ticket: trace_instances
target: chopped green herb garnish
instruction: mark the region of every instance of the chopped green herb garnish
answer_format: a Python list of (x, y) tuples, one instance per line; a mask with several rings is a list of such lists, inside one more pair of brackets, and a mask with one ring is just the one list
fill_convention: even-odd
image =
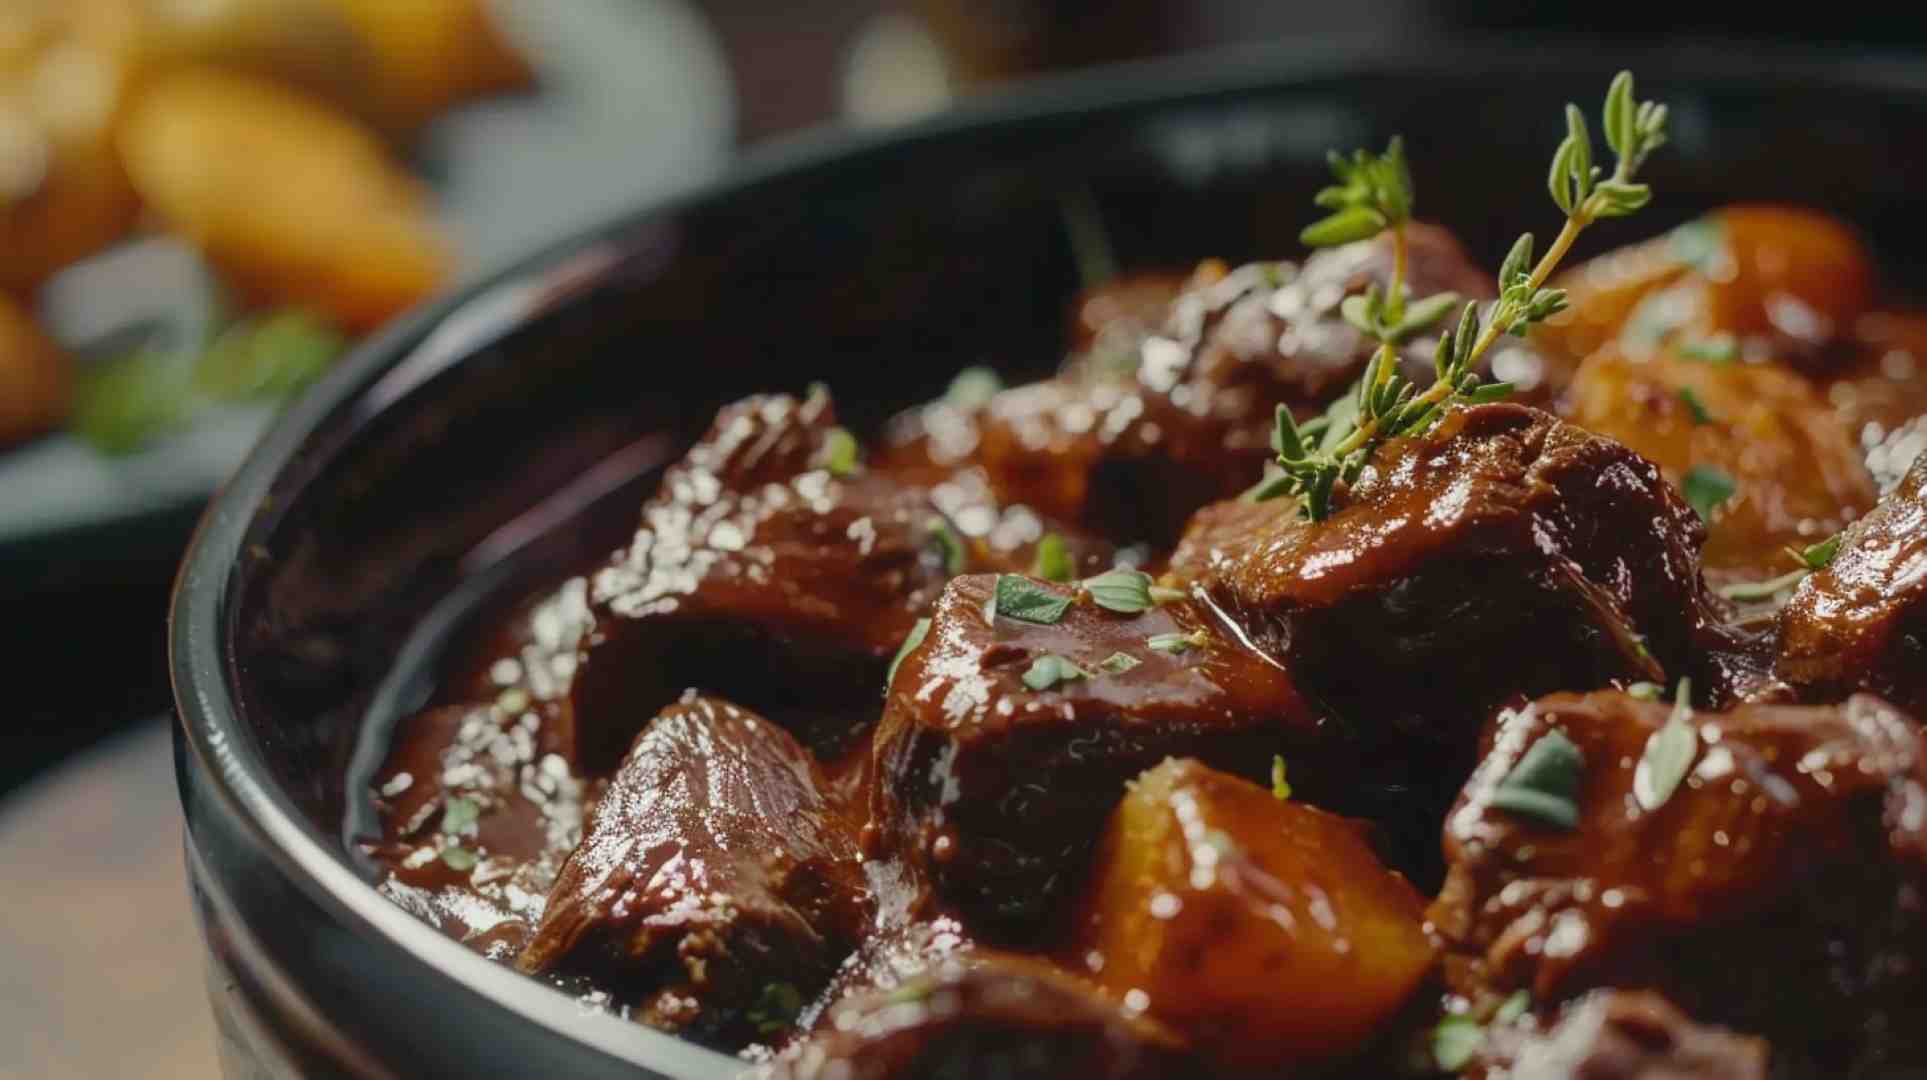
[(1786, 547), (1785, 552), (1800, 566), (1789, 573), (1759, 582), (1736, 583), (1720, 587), (1717, 591), (1723, 598), (1738, 602), (1753, 602), (1769, 600), (1798, 584), (1811, 574), (1828, 566), (1837, 554), (1844, 539), (1844, 531), (1802, 548)]
[(1022, 677), (1024, 684), (1032, 690), (1041, 691), (1063, 682), (1089, 678), (1090, 674), (1069, 660), (1057, 654), (1047, 653), (1034, 660)]
[(1188, 633), (1166, 633), (1154, 635), (1147, 639), (1147, 646), (1154, 650), (1177, 655), (1193, 648), (1202, 648), (1208, 644), (1208, 636), (1201, 630)]
[(1002, 574), (996, 581), (991, 604), (986, 613), (992, 617), (1000, 616), (1043, 625), (1051, 625), (1059, 622), (1072, 603), (1072, 597), (1062, 595), (1028, 578), (1013, 574)]
[(445, 802), (442, 819), (441, 830), (446, 835), (461, 835), (473, 827), (479, 821), (481, 806), (476, 800), (464, 797), (452, 797)]
[(795, 986), (786, 982), (773, 982), (764, 986), (757, 1000), (746, 1012), (746, 1017), (762, 1037), (781, 1034), (794, 1024), (804, 1005), (804, 998)]
[(928, 617), (918, 619), (904, 639), (887, 670), (885, 691), (887, 695), (889, 685), (893, 682), (898, 669), (905, 657), (923, 642), (931, 626), (931, 621)]
[(822, 452), (823, 466), (834, 476), (847, 476), (854, 472), (858, 463), (858, 443), (854, 436), (843, 427), (831, 428), (826, 437)]
[(1633, 787), (1634, 799), (1648, 812), (1656, 810), (1668, 800), (1686, 775), (1698, 754), (1699, 739), (1696, 726), (1692, 722), (1693, 712), (1690, 701), (1691, 679), (1682, 677), (1677, 689), (1674, 708), (1666, 724), (1648, 738), (1642, 756), (1635, 769)]
[(1665, 689), (1660, 684), (1647, 681), (1639, 681), (1629, 685), (1624, 689), (1627, 695), (1641, 701), (1659, 701)]
[(1699, 398), (1696, 392), (1691, 387), (1679, 387), (1676, 392), (1677, 397), (1686, 407), (1696, 425), (1704, 425), (1712, 423), (1714, 419)]
[(1676, 350), (1679, 356), (1685, 359), (1712, 364), (1724, 364), (1733, 362), (1738, 356), (1738, 344), (1731, 334), (1719, 333), (1706, 338), (1680, 344)]
[(888, 992), (884, 999), (887, 1004), (894, 1005), (915, 1003), (927, 999), (936, 988), (935, 981), (927, 977), (918, 977), (907, 981)]
[(1271, 772), (1271, 793), (1280, 801), (1289, 801), (1292, 794), (1292, 788), (1287, 779), (1287, 765), (1282, 755), (1274, 755)]
[(1031, 572), (1032, 576), (1059, 583), (1069, 582), (1074, 576), (1075, 568), (1064, 538), (1059, 533), (1051, 532), (1044, 535), (1037, 543)]
[(967, 549), (963, 540), (945, 519), (933, 516), (926, 524), (928, 535), (937, 547), (945, 573), (953, 577), (962, 573), (966, 565)]
[(1433, 1030), (1431, 1041), (1432, 1054), (1437, 1067), (1444, 1072), (1456, 1074), (1468, 1064), (1483, 1046), (1486, 1038), (1484, 1027), (1467, 1014), (1455, 1014), (1443, 1018)]
[(1001, 376), (993, 369), (982, 366), (973, 366), (960, 371), (951, 381), (944, 398), (947, 403), (962, 409), (975, 409), (986, 405), (1005, 387)]
[[(1433, 1029), (1431, 1048), (1435, 1063), (1442, 1071), (1455, 1073), (1464, 1068), (1485, 1045), (1488, 1025), (1480, 1023), (1471, 1014), (1455, 1014), (1446, 1017)], [(1528, 991), (1520, 990), (1511, 995), (1491, 1016), (1490, 1026), (1496, 1027), (1512, 1023), (1524, 1014), (1531, 1004)]]
[(465, 873), (475, 868), (479, 861), (479, 854), (458, 845), (443, 848), (440, 854), (441, 861), (452, 870)]
[(1119, 651), (1113, 653), (1097, 665), (1101, 671), (1111, 674), (1121, 674), (1141, 665), (1142, 661), (1130, 654)]
[(1716, 467), (1704, 465), (1695, 465), (1687, 470), (1681, 484), (1682, 495), (1703, 520), (1710, 521), (1715, 510), (1739, 492), (1737, 482), (1727, 473)]
[(1160, 604), (1183, 598), (1184, 594), (1182, 590), (1156, 586), (1148, 573), (1132, 569), (1118, 568), (1084, 581), (1081, 587), (1099, 607), (1125, 614), (1139, 614)]
[(1490, 800), (1492, 807), (1535, 819), (1543, 823), (1567, 829), (1575, 828), (1580, 817), (1576, 800), (1584, 764), (1580, 749), (1562, 732), (1552, 729), (1543, 734), (1521, 757), (1512, 770), (1495, 788)]
[(1844, 538), (1844, 531), (1833, 535), (1824, 540), (1797, 550), (1789, 547), (1788, 552), (1806, 569), (1816, 571), (1823, 569), (1830, 564), (1838, 553)]

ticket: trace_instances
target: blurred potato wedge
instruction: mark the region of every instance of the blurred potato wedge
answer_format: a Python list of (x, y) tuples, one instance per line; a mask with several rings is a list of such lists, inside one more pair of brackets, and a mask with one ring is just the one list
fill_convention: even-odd
[(1423, 901), (1405, 879), (1381, 866), (1357, 824), (1301, 803), (1282, 802), (1266, 789), (1190, 760), (1169, 760), (1140, 776), (1115, 812), (1098, 855), (1069, 961), (1130, 1004), (1141, 994), (1148, 1013), (1178, 1029), (1227, 1069), (1275, 1069), (1333, 1060), (1357, 1049), (1403, 1005), (1433, 964), (1433, 952), (1421, 928)]
[(450, 256), (421, 186), (388, 158), (381, 143), (342, 114), (310, 97), (239, 74), (190, 68), (158, 78), (147, 85), (123, 124), (119, 145), (138, 194), (168, 226), (197, 245), (231, 285), (254, 301), (307, 306), (354, 330), (370, 329), (433, 292), (449, 272)]
[(373, 124), (385, 123), (384, 106), (378, 94), (375, 51), (332, 0), (126, 0), (140, 15), (135, 47), (142, 70), (157, 74), (187, 66), (220, 67), (283, 83), (326, 100)]
[(374, 62), (375, 88), (386, 123), (394, 130), (410, 132), (451, 106), (489, 94), (525, 88), (533, 83), (532, 69), (499, 30), (482, 0), (324, 0), (343, 16), (370, 50)]
[(129, 77), (122, 56), (49, 24), (29, 23), (16, 11), (11, 28), (0, 35), (0, 288), (23, 294), (65, 265), (112, 243), (131, 228), (139, 206), (114, 151), (113, 130)]
[(1660, 467), (1667, 479), (1682, 490), (1690, 470), (1713, 470), (1730, 480), (1735, 491), (1711, 512), (1704, 557), (1707, 570), (1770, 578), (1792, 568), (1782, 549), (1814, 543), (1850, 523), (1873, 505), (1875, 493), (1860, 447), (1838, 411), (1811, 381), (1780, 364), (1745, 362), (1732, 357), (1691, 359), (1672, 353), (1639, 360), (1609, 346), (1588, 358), (1578, 369), (1563, 407), (1567, 418), (1585, 428), (1620, 441)]
[(72, 375), (70, 360), (40, 332), (24, 309), (6, 295), (0, 293), (0, 447), (11, 445), (53, 428), (63, 421), (71, 405)]

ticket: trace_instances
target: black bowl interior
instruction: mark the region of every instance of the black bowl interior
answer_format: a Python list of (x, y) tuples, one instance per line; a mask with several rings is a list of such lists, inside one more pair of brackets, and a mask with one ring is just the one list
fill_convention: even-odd
[[(960, 366), (988, 362), (1018, 377), (1046, 372), (1058, 361), (1067, 302), (1080, 282), (1066, 218), (1093, 207), (1118, 263), (1128, 269), (1295, 254), (1326, 152), (1407, 134), (1423, 217), (1448, 222), (1491, 264), (1523, 227), (1549, 232), (1559, 223), (1542, 180), (1568, 98), (1594, 109), (1614, 68), (1637, 67), (1641, 92), (1672, 104), (1675, 138), (1650, 164), (1656, 206), (1634, 223), (1603, 223), (1585, 238), (1591, 251), (1649, 233), (1727, 201), (1765, 199), (1815, 204), (1858, 223), (1902, 292), (1927, 286), (1927, 222), (1915, 194), (1927, 190), (1927, 81), (1870, 64), (1688, 50), (1629, 57), (1578, 49), (1446, 49), (1368, 62), (1343, 51), (1270, 52), (1102, 75), (985, 106), (882, 141), (794, 146), (763, 156), (731, 182), (567, 243), (396, 330), (362, 352), (284, 420), (211, 512), (184, 573), (175, 616), (175, 668), (190, 746), (312, 890), (415, 959), (467, 980), (518, 980), (509, 971), (457, 963), (455, 947), (379, 917), (343, 842), (358, 735), (379, 751), (387, 720), (433, 687), (440, 644), (483, 600), (550, 577), (616, 545), (652, 478), (730, 397), (826, 380), (859, 429), (940, 388)], [(583, 1019), (619, 1057), (661, 1063), (650, 1040), (627, 1041)]]

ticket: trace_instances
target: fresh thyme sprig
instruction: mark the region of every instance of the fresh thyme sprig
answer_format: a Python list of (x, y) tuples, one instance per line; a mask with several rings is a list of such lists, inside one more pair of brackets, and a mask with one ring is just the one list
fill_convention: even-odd
[(1568, 134), (1554, 154), (1548, 189), (1567, 220), (1551, 246), (1535, 263), (1532, 234), (1519, 237), (1497, 275), (1499, 297), (1482, 316), (1477, 302), (1467, 303), (1455, 328), (1441, 334), (1434, 356), (1434, 383), (1423, 391), (1399, 372), (1397, 344), (1443, 315), (1458, 299), (1408, 301), (1404, 282), (1407, 258), (1405, 232), (1413, 204), (1412, 185), (1401, 142), (1395, 138), (1382, 156), (1358, 150), (1349, 160), (1334, 153), (1329, 161), (1340, 183), (1320, 191), (1315, 202), (1334, 212), (1305, 230), (1300, 238), (1313, 245), (1353, 242), (1392, 230), (1394, 262), (1387, 290), (1346, 299), (1340, 310), (1347, 321), (1380, 343), (1356, 387), (1320, 417), (1301, 426), (1282, 405), (1277, 411), (1274, 444), (1281, 473), (1252, 491), (1254, 501), (1289, 494), (1299, 497), (1303, 514), (1315, 521), (1328, 516), (1338, 484), (1355, 482), (1379, 444), (1393, 436), (1422, 434), (1451, 406), (1503, 400), (1513, 388), (1505, 382), (1484, 384), (1474, 369), (1478, 360), (1505, 333), (1518, 335), (1566, 307), (1565, 291), (1544, 286), (1580, 233), (1595, 220), (1630, 215), (1651, 200), (1650, 188), (1633, 180), (1648, 155), (1665, 141), (1666, 106), (1634, 99), (1632, 74), (1623, 71), (1609, 87), (1603, 114), (1607, 140), (1618, 159), (1610, 177), (1592, 164), (1592, 145), (1583, 115), (1575, 106), (1567, 105)]

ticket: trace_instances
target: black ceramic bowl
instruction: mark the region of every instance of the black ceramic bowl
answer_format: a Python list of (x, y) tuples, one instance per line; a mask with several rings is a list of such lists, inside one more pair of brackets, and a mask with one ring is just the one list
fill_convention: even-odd
[(1421, 215), (1449, 222), (1492, 264), (1518, 230), (1557, 222), (1541, 181), (1566, 99), (1595, 103), (1619, 66), (1638, 69), (1641, 92), (1672, 103), (1675, 139), (1650, 165), (1657, 205), (1633, 225), (1600, 227), (1589, 240), (1612, 245), (1734, 199), (1779, 199), (1819, 205), (1860, 223), (1893, 280), (1918, 287), (1927, 268), (1927, 74), (1845, 56), (1735, 55), (1699, 48), (1626, 55), (1595, 47), (1445, 47), (1394, 55), (1320, 46), (1113, 71), (1041, 88), (881, 138), (797, 143), (753, 158), (728, 181), (561, 244), (395, 328), (361, 351), (280, 421), (207, 514), (177, 583), (171, 661), (180, 713), (179, 772), (193, 890), (208, 942), (210, 984), (229, 1074), (730, 1076), (734, 1060), (578, 1007), (569, 998), (472, 954), (379, 897), (344, 839), (390, 722), (426, 697), (442, 645), (482, 604), (616, 546), (652, 479), (727, 398), (826, 379), (858, 425), (939, 390), (958, 367), (989, 362), (1021, 376), (1056, 363), (1067, 301), (1078, 284), (1065, 207), (1092, 206), (1126, 267), (1291, 254), (1329, 147), (1373, 145), (1404, 131), (1419, 178)]

